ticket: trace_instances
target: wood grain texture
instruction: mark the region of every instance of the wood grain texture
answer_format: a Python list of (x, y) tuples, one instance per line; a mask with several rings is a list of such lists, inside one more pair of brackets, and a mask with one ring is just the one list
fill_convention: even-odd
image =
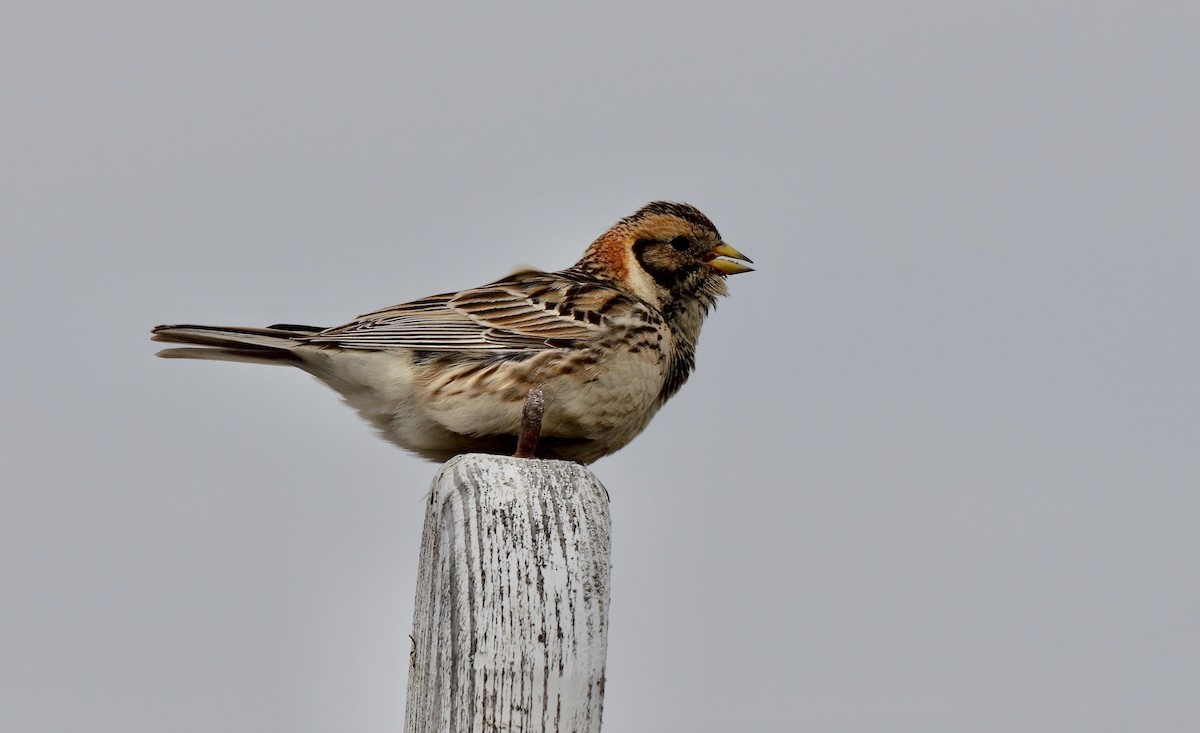
[(421, 549), (406, 714), (406, 733), (478, 731), (599, 731), (603, 701), (610, 576), (610, 522), (607, 491), (587, 469), (577, 463), (472, 454), (453, 458), (435, 478), (429, 499)]

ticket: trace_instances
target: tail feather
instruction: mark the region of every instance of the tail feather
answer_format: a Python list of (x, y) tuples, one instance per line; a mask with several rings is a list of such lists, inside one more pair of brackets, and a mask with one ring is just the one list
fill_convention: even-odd
[(284, 324), (273, 324), (267, 328), (271, 330), (281, 330), (293, 332), (299, 332), (312, 334), (321, 332), (326, 329), (320, 327), (296, 324)]
[(162, 342), (188, 345), (192, 348), (171, 348), (158, 352), (158, 357), (169, 358), (200, 359), (269, 364), (298, 364), (301, 360), (295, 351), (309, 331), (307, 329), (220, 327), (193, 325), (162, 325), (152, 329), (152, 340)]
[(241, 350), (220, 348), (198, 347), (181, 347), (159, 350), (155, 355), (161, 358), (174, 359), (208, 360), (273, 365), (300, 365), (300, 360), (291, 352), (275, 350)]

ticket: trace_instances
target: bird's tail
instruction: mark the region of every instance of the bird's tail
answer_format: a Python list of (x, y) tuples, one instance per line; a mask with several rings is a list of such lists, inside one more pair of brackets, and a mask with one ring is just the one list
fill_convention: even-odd
[(159, 351), (156, 355), (165, 358), (201, 359), (277, 365), (300, 365), (302, 360), (295, 350), (313, 333), (320, 332), (320, 328), (285, 324), (280, 324), (265, 328), (221, 327), (194, 325), (161, 325), (152, 329), (152, 341), (190, 345), (185, 348), (170, 348)]

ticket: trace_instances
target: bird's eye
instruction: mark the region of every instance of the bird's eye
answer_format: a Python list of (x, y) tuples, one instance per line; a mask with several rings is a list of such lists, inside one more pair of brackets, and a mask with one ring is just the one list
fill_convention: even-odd
[(677, 251), (686, 251), (690, 246), (690, 240), (685, 236), (681, 235), (672, 239), (670, 243), (673, 248)]

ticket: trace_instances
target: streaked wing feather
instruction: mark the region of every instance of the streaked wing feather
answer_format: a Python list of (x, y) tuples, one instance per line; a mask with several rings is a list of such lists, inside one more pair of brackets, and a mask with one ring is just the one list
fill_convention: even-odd
[(635, 308), (636, 301), (603, 282), (582, 280), (578, 276), (564, 277), (565, 273), (522, 272), (492, 284), (460, 292), (431, 296), (364, 315), (349, 324), (326, 330), (307, 339), (310, 343), (335, 345), (343, 348), (372, 349), (406, 348), (431, 351), (526, 351), (553, 348), (575, 341), (589, 341), (601, 331), (604, 313), (612, 312), (619, 305)]

